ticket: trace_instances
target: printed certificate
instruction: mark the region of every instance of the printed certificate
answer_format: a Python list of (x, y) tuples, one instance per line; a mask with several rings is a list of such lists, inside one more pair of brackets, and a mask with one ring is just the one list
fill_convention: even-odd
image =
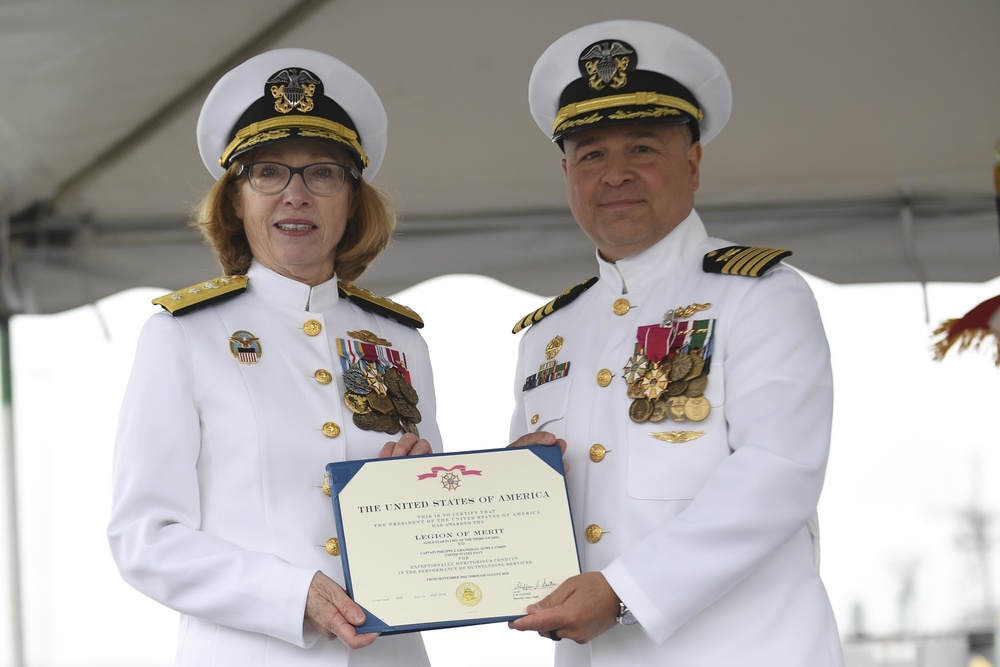
[(560, 451), (556, 446), (524, 447), (333, 463), (327, 465), (348, 593), (365, 610), (367, 619), (358, 631), (388, 634), (505, 621), (524, 615), (527, 606), (547, 595), (568, 577), (579, 574), (580, 570)]

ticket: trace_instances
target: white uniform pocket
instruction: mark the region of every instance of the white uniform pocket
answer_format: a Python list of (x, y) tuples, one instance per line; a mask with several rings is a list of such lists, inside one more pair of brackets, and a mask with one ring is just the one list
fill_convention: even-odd
[(557, 381), (538, 386), (524, 393), (524, 408), (526, 432), (530, 432), (543, 430), (553, 432), (559, 437), (563, 437), (565, 433), (564, 420), (568, 405), (571, 384), (572, 380), (568, 378), (562, 378)]
[(703, 396), (709, 401), (711, 410), (707, 418), (702, 421), (675, 422), (668, 418), (661, 421), (632, 424), (629, 429), (628, 489), (630, 496), (637, 499), (662, 500), (681, 500), (693, 498), (716, 467), (730, 455), (724, 406), (725, 386), (721, 363), (717, 363), (708, 376), (709, 380)]

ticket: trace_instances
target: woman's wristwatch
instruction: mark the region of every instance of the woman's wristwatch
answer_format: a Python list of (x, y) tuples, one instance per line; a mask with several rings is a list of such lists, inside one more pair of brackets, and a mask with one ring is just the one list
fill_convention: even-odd
[(624, 603), (620, 602), (620, 608), (616, 620), (619, 625), (632, 625), (638, 622), (636, 618)]

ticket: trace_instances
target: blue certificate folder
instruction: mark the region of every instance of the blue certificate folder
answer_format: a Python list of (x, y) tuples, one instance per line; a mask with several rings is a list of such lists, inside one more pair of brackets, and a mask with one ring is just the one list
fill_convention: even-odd
[[(356, 629), (361, 633), (393, 634), (508, 621), (523, 616), (526, 606), (550, 593), (565, 579), (581, 572), (560, 451), (557, 446), (534, 446), (328, 463), (327, 467), (347, 592), (365, 610), (366, 621)], [(420, 493), (406, 495), (411, 487)]]

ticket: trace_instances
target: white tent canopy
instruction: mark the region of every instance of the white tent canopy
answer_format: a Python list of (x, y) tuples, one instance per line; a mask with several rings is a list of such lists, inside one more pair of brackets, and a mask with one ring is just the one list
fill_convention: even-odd
[(401, 212), (400, 240), (360, 281), (375, 291), (390, 293), (442, 273), (478, 272), (540, 294), (553, 294), (594, 273), (593, 250), (568, 215), (557, 149), (538, 131), (526, 107), (527, 78), (535, 59), (556, 36), (585, 23), (618, 16), (666, 22), (696, 37), (721, 57), (734, 84), (734, 112), (730, 124), (706, 150), (698, 206), (712, 234), (738, 242), (791, 248), (793, 265), (834, 282), (917, 281), (981, 281), (997, 275), (1000, 255), (991, 173), (1000, 126), (999, 5), (995, 0), (845, 0), (831, 4), (792, 1), (668, 3), (661, 0), (509, 0), (505, 2), (322, 0), (0, 0), (0, 206), (0, 313), (57, 312), (139, 284), (176, 288), (218, 274), (214, 260), (186, 224), (189, 212), (211, 181), (197, 154), (193, 129), (202, 99), (219, 75), (249, 55), (276, 47), (299, 46), (329, 51), (360, 70), (381, 94), (390, 118), (390, 149), (376, 183), (391, 192)]

